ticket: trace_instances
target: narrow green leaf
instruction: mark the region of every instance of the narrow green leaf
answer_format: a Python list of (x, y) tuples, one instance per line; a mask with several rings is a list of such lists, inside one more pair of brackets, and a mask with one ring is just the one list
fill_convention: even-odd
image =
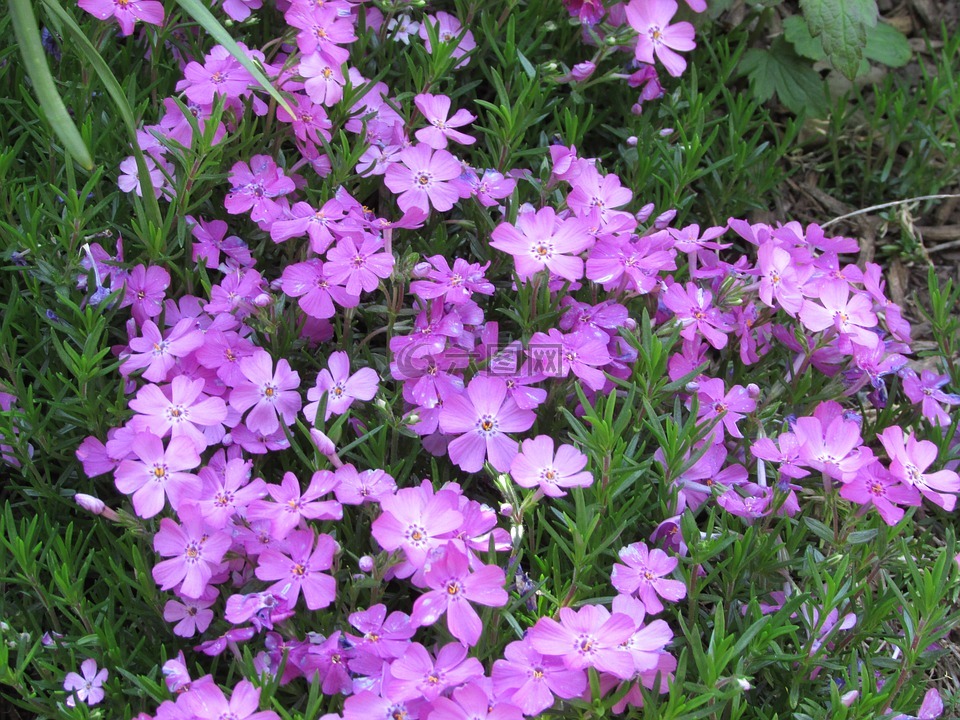
[(52, 128), (63, 144), (65, 149), (87, 170), (93, 170), (94, 162), (80, 133), (68, 112), (57, 90), (43, 50), (39, 27), (34, 13), (32, 0), (9, 0), (10, 15), (27, 74), (30, 76), (38, 102), (43, 109)]
[(200, 0), (176, 0), (177, 4), (196, 22), (202, 27), (236, 59), (253, 77), (291, 116), (296, 115), (283, 96), (273, 85), (263, 72), (260, 66), (252, 60), (248, 54), (240, 47), (229, 33)]

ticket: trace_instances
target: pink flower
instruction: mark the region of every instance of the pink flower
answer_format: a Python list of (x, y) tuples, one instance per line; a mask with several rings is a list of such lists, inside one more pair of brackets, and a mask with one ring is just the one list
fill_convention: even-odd
[[(456, 43), (451, 56), (456, 59), (461, 58), (477, 46), (472, 32), (468, 30), (464, 33), (462, 26), (458, 19), (449, 13), (441, 11), (434, 16), (426, 16), (420, 26), (419, 35), (424, 42), (427, 51), (433, 53), (428, 26), (435, 29), (440, 43)], [(469, 58), (461, 61), (456, 67), (460, 68), (465, 66), (469, 63)]]
[(523, 714), (519, 708), (511, 704), (500, 702), (498, 698), (491, 697), (479, 683), (472, 682), (453, 691), (453, 698), (439, 697), (433, 703), (433, 709), (428, 717), (432, 720), (523, 720)]
[(555, 211), (550, 206), (535, 212), (520, 213), (516, 226), (509, 223), (501, 223), (491, 234), (492, 241), (490, 245), (513, 256), (519, 278), (525, 280), (545, 269), (567, 280), (576, 281), (583, 276), (584, 262), (577, 254), (585, 250), (593, 244), (594, 238), (589, 233), (587, 224), (580, 219), (570, 218), (563, 220), (558, 219)]
[(195, 323), (191, 319), (185, 318), (177, 322), (164, 336), (154, 322), (147, 320), (142, 324), (140, 337), (131, 338), (129, 344), (131, 352), (125, 357), (121, 365), (120, 372), (125, 376), (140, 368), (146, 368), (142, 377), (152, 382), (163, 382), (176, 365), (177, 359), (186, 357), (204, 344), (204, 335), (196, 329)]
[(840, 496), (850, 501), (865, 505), (873, 505), (887, 525), (894, 526), (903, 518), (904, 512), (899, 506), (919, 506), (921, 502), (921, 495), (915, 487), (900, 483), (879, 461), (875, 461), (857, 473), (855, 477), (840, 488)]
[(333, 352), (328, 360), (328, 369), (321, 370), (317, 379), (317, 385), (308, 392), (307, 399), (313, 401), (304, 406), (304, 414), (311, 423), (315, 422), (321, 399), (326, 394), (325, 420), (329, 420), (331, 416), (344, 414), (355, 400), (369, 401), (376, 395), (380, 378), (372, 368), (361, 368), (351, 376), (347, 352)]
[(229, 405), (241, 413), (252, 407), (246, 418), (247, 427), (253, 431), (268, 435), (280, 428), (278, 414), (288, 426), (293, 424), (302, 405), (302, 398), (296, 390), (299, 386), (300, 380), (298, 373), (292, 370), (286, 359), (279, 359), (275, 373), (272, 359), (269, 353), (258, 349), (252, 356), (241, 359), (238, 366), (245, 379), (230, 392)]
[(387, 169), (384, 179), (386, 185), (393, 192), (399, 194), (398, 205), (405, 212), (416, 207), (424, 212), (429, 212), (431, 206), (442, 212), (450, 210), (459, 198), (459, 192), (448, 182), (459, 177), (462, 171), (461, 163), (446, 150), (434, 150), (425, 143), (419, 143), (403, 150), (398, 156), (399, 162), (391, 164)]
[(256, 155), (251, 158), (249, 166), (242, 161), (233, 165), (229, 178), (232, 185), (224, 201), (224, 205), (228, 213), (237, 214), (250, 211), (252, 220), (259, 223), (273, 221), (281, 215), (281, 208), (274, 198), (288, 194), (295, 189), (294, 181), (283, 172), (268, 155)]
[(162, 3), (155, 0), (79, 0), (78, 6), (101, 20), (106, 20), (113, 16), (120, 25), (122, 35), (129, 35), (133, 33), (135, 21), (139, 20), (147, 24), (160, 25), (164, 24), (164, 8)]
[(142, 325), (147, 319), (160, 315), (165, 292), (170, 283), (170, 276), (168, 271), (161, 267), (136, 265), (126, 278), (124, 299), (120, 304), (120, 308), (132, 306), (132, 313), (137, 323)]
[(943, 405), (952, 406), (960, 405), (960, 395), (942, 392), (941, 388), (950, 381), (950, 377), (946, 375), (939, 375), (930, 369), (923, 369), (919, 378), (913, 370), (908, 369), (901, 372), (904, 392), (913, 403), (921, 405), (922, 415), (932, 423), (938, 424), (942, 427), (949, 427), (951, 420), (947, 411), (943, 409)]
[(418, 598), (414, 604), (411, 621), (415, 627), (432, 625), (446, 612), (447, 626), (453, 636), (468, 646), (476, 645), (481, 635), (482, 627), (480, 619), (470, 602), (497, 608), (506, 604), (509, 597), (503, 588), (506, 578), (504, 571), (499, 567), (491, 565), (481, 565), (472, 572), (467, 556), (451, 544), (447, 544), (441, 559), (432, 561), (424, 576), (425, 583), (431, 590)]
[[(352, 295), (341, 285), (331, 282), (328, 269), (319, 259), (311, 258), (304, 262), (286, 266), (283, 272), (281, 282), (283, 293), (290, 297), (299, 298), (298, 303), (302, 310), (312, 318), (325, 319), (333, 317), (336, 313), (335, 303), (343, 307), (355, 307), (359, 301), (359, 293)], [(281, 223), (274, 223), (275, 227)]]
[(178, 637), (191, 637), (198, 632), (203, 633), (210, 625), (214, 617), (214, 613), (210, 608), (219, 596), (215, 588), (207, 588), (202, 597), (197, 599), (185, 599), (185, 603), (174, 600), (169, 600), (164, 607), (164, 619), (168, 622), (176, 622), (173, 631)]
[(659, 601), (661, 597), (671, 602), (676, 602), (686, 597), (686, 587), (682, 582), (663, 578), (677, 568), (678, 558), (667, 556), (661, 549), (650, 550), (645, 543), (636, 543), (620, 549), (619, 556), (626, 565), (614, 564), (610, 581), (616, 589), (627, 594), (637, 593), (648, 613), (655, 614), (663, 611), (663, 604)]
[(679, 5), (673, 0), (630, 0), (626, 7), (626, 17), (630, 25), (638, 34), (635, 56), (638, 61), (652, 65), (654, 61), (654, 54), (661, 61), (670, 75), (678, 78), (686, 68), (686, 61), (674, 51), (689, 51), (695, 49), (694, 28), (689, 22), (670, 23), (677, 11)]
[(379, 286), (380, 280), (390, 277), (395, 263), (394, 255), (382, 252), (384, 248), (383, 241), (376, 236), (365, 233), (359, 237), (359, 247), (354, 238), (345, 235), (327, 254), (327, 262), (324, 267), (329, 282), (338, 285), (345, 285), (346, 294), (352, 298), (360, 297), (361, 291), (371, 292)]
[(385, 690), (399, 699), (408, 700), (420, 697), (432, 702), (448, 688), (455, 687), (483, 675), (483, 667), (475, 657), (467, 657), (467, 649), (459, 644), (453, 643), (443, 646), (439, 651), (435, 660), (420, 643), (412, 643), (404, 654), (390, 665), (391, 678), (385, 682)]
[(543, 654), (561, 657), (567, 669), (584, 669), (590, 667), (627, 679), (633, 677), (635, 671), (633, 657), (622, 646), (635, 633), (635, 623), (630, 616), (618, 613), (611, 614), (606, 608), (598, 605), (585, 605), (578, 612), (566, 606), (559, 610), (560, 623), (551, 618), (541, 617), (533, 628), (529, 629), (529, 638), (534, 649)]
[(544, 494), (553, 497), (567, 495), (561, 488), (572, 487), (589, 487), (594, 479), (591, 473), (582, 471), (587, 463), (587, 457), (571, 445), (561, 445), (554, 456), (554, 440), (550, 437), (543, 434), (533, 439), (525, 439), (522, 444), (522, 450), (512, 461), (510, 469), (511, 476), (518, 485), (528, 488), (538, 486)]
[(153, 577), (163, 590), (169, 590), (182, 582), (179, 593), (188, 598), (201, 598), (214, 572), (219, 570), (222, 558), (233, 542), (228, 533), (219, 531), (211, 533), (205, 523), (200, 508), (194, 504), (185, 504), (178, 510), (183, 526), (168, 518), (163, 518), (160, 523), (160, 529), (154, 537), (154, 549), (162, 556), (171, 558), (157, 564), (153, 569)]
[(103, 700), (105, 695), (102, 685), (108, 678), (109, 674), (106, 668), (98, 670), (96, 662), (93, 658), (88, 658), (81, 663), (81, 674), (74, 672), (67, 673), (64, 680), (64, 690), (70, 693), (65, 703), (70, 707), (75, 707), (78, 700), (92, 706), (97, 704)]
[(666, 307), (674, 312), (682, 327), (681, 336), (689, 340), (694, 340), (700, 335), (716, 349), (723, 349), (728, 341), (727, 334), (732, 328), (726, 316), (712, 305), (713, 296), (711, 292), (700, 287), (689, 281), (685, 289), (678, 283), (671, 285), (663, 295), (663, 302)]
[(606, 377), (600, 368), (608, 364), (611, 360), (607, 347), (606, 334), (601, 332), (595, 332), (591, 329), (565, 334), (551, 327), (548, 333), (536, 333), (532, 336), (526, 352), (531, 357), (532, 371), (550, 377), (567, 377), (571, 372), (592, 390), (600, 390), (606, 382)]
[(319, 534), (314, 548), (314, 534), (312, 530), (295, 531), (287, 538), (285, 553), (275, 549), (268, 549), (261, 554), (257, 561), (256, 575), (260, 580), (277, 581), (267, 590), (287, 599), (291, 606), (294, 606), (302, 590), (308, 609), (315, 610), (327, 607), (335, 600), (336, 586), (334, 578), (322, 571), (330, 569), (339, 546), (330, 535)]
[(475, 144), (476, 139), (454, 129), (471, 123), (477, 118), (465, 109), (458, 110), (453, 116), (448, 118), (451, 102), (450, 98), (444, 95), (419, 94), (414, 98), (415, 104), (430, 125), (417, 131), (414, 135), (422, 142), (437, 150), (446, 148), (449, 141), (467, 145)]
[(930, 473), (925, 472), (937, 458), (937, 447), (932, 441), (918, 440), (912, 432), (905, 442), (903, 429), (898, 426), (891, 426), (878, 436), (890, 459), (890, 473), (906, 485), (917, 488), (928, 500), (948, 511), (952, 511), (956, 503), (956, 493), (960, 491), (960, 476), (952, 470), (946, 470)]
[(147, 385), (141, 388), (136, 397), (128, 403), (130, 408), (139, 414), (131, 418), (131, 426), (138, 431), (148, 431), (159, 437), (164, 437), (169, 433), (171, 438), (188, 437), (199, 451), (204, 450), (210, 443), (202, 431), (207, 426), (220, 426), (227, 416), (227, 407), (221, 398), (208, 396), (202, 392), (205, 384), (203, 379), (192, 380), (185, 376), (177, 375), (169, 386)]
[(843, 337), (865, 346), (872, 347), (879, 342), (878, 336), (868, 329), (877, 326), (878, 320), (872, 309), (872, 302), (866, 293), (855, 293), (851, 299), (849, 284), (845, 281), (824, 281), (820, 286), (819, 293), (820, 305), (808, 299), (804, 301), (799, 313), (799, 317), (805, 328), (814, 332), (820, 332), (832, 327)]
[(221, 718), (229, 718), (233, 720), (279, 720), (279, 716), (273, 711), (259, 711), (260, 697), (261, 690), (246, 680), (240, 680), (234, 688), (229, 702), (216, 682), (197, 682), (193, 684), (190, 691), (183, 696), (184, 709), (189, 716), (198, 720), (217, 720)]
[(133, 494), (134, 509), (140, 517), (149, 518), (158, 514), (164, 507), (165, 497), (169, 497), (171, 506), (175, 511), (179, 508), (182, 501), (196, 499), (199, 495), (200, 484), (197, 476), (183, 471), (197, 467), (201, 461), (193, 441), (185, 436), (173, 437), (165, 450), (162, 440), (150, 432), (137, 433), (131, 445), (131, 450), (138, 460), (123, 460), (115, 472), (115, 482), (118, 489), (125, 494)]
[(382, 513), (372, 524), (371, 533), (384, 550), (391, 551), (402, 548), (409, 561), (416, 567), (422, 567), (431, 551), (445, 543), (440, 538), (459, 529), (465, 518), (458, 510), (457, 496), (453, 492), (444, 491), (435, 494), (428, 481), (424, 481), (420, 488), (406, 488), (399, 490), (395, 495), (381, 498)]
[(494, 690), (498, 696), (502, 695), (510, 702), (520, 707), (525, 715), (536, 716), (554, 705), (555, 696), (567, 699), (580, 696), (587, 689), (587, 675), (582, 669), (568, 669), (561, 658), (542, 654), (533, 648), (529, 639), (512, 642), (504, 649), (504, 657), (493, 664), (492, 677)]
[(247, 512), (247, 517), (250, 521), (265, 520), (270, 521), (273, 534), (276, 539), (283, 539), (295, 528), (299, 525), (302, 518), (317, 520), (340, 520), (342, 516), (342, 508), (337, 501), (329, 500), (323, 501), (318, 499), (332, 491), (337, 482), (333, 473), (325, 470), (315, 472), (306, 490), (301, 492), (300, 482), (291, 471), (284, 474), (281, 485), (267, 485), (266, 490), (274, 502), (258, 500), (251, 504)]
[(532, 426), (536, 418), (532, 411), (520, 409), (513, 399), (507, 397), (506, 383), (502, 379), (494, 377), (476, 376), (470, 382), (465, 392), (446, 398), (440, 414), (440, 425), (443, 432), (460, 436), (449, 443), (448, 450), (451, 460), (467, 473), (481, 470), (485, 457), (499, 472), (507, 472), (517, 451), (518, 443), (504, 434), (525, 431)]

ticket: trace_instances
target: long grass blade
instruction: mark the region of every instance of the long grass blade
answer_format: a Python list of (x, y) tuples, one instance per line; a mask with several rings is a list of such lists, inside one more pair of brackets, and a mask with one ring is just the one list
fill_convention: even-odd
[(32, 6), (32, 0), (9, 0), (10, 14), (26, 71), (32, 81), (35, 94), (52, 128), (63, 144), (64, 148), (87, 170), (93, 170), (94, 161), (76, 125), (69, 114), (57, 89), (48, 65), (42, 45), (39, 27)]

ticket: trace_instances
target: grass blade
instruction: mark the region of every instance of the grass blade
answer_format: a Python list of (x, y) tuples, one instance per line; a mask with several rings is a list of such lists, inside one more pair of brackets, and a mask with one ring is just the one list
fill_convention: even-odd
[(32, 6), (32, 0), (9, 0), (10, 14), (26, 71), (32, 81), (37, 99), (44, 110), (50, 125), (63, 144), (65, 149), (87, 170), (93, 170), (94, 162), (80, 133), (68, 112), (56, 88), (42, 45), (39, 28)]

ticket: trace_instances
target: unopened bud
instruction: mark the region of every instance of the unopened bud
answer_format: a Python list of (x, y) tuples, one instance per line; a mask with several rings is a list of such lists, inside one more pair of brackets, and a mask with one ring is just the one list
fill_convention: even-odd
[(311, 437), (315, 445), (322, 455), (329, 456), (336, 453), (335, 443), (324, 433), (314, 428), (310, 430)]
[(859, 691), (853, 690), (846, 693), (842, 696), (840, 700), (842, 705), (846, 707), (850, 707), (859, 697)]
[(426, 277), (433, 267), (429, 262), (419, 262), (413, 268), (411, 274), (413, 278), (422, 278)]
[(695, 381), (689, 381), (685, 386), (685, 392), (692, 393), (697, 392), (700, 388), (700, 384)]
[(271, 296), (267, 293), (260, 293), (253, 299), (253, 304), (258, 307), (265, 307), (270, 304), (272, 300)]
[(749, 383), (746, 388), (749, 397), (753, 399), (757, 399), (761, 393), (760, 387), (754, 383)]
[(366, 573), (370, 573), (374, 568), (374, 559), (370, 556), (366, 555), (359, 558), (359, 567), (362, 572)]
[(635, 136), (629, 136), (626, 140), (626, 144), (630, 147), (636, 147), (638, 143), (638, 138)]
[(647, 203), (637, 212), (635, 216), (638, 222), (643, 223), (651, 216), (655, 209), (654, 203)]
[(634, 332), (638, 326), (635, 319), (627, 317), (623, 322), (623, 327), (630, 332)]
[(95, 497), (81, 493), (76, 493), (74, 497), (75, 502), (83, 509), (95, 515), (98, 515), (115, 522), (119, 519), (115, 511), (105, 505), (103, 501)]
[(499, 511), (500, 515), (507, 517), (511, 516), (513, 513), (513, 506), (508, 503), (504, 503), (500, 505)]
[(746, 678), (736, 678), (737, 685), (739, 686), (742, 691), (747, 691), (753, 688), (751, 684)]
[(597, 66), (592, 62), (588, 61), (586, 62), (578, 63), (571, 69), (571, 77), (577, 81), (582, 81), (588, 79), (594, 72)]

